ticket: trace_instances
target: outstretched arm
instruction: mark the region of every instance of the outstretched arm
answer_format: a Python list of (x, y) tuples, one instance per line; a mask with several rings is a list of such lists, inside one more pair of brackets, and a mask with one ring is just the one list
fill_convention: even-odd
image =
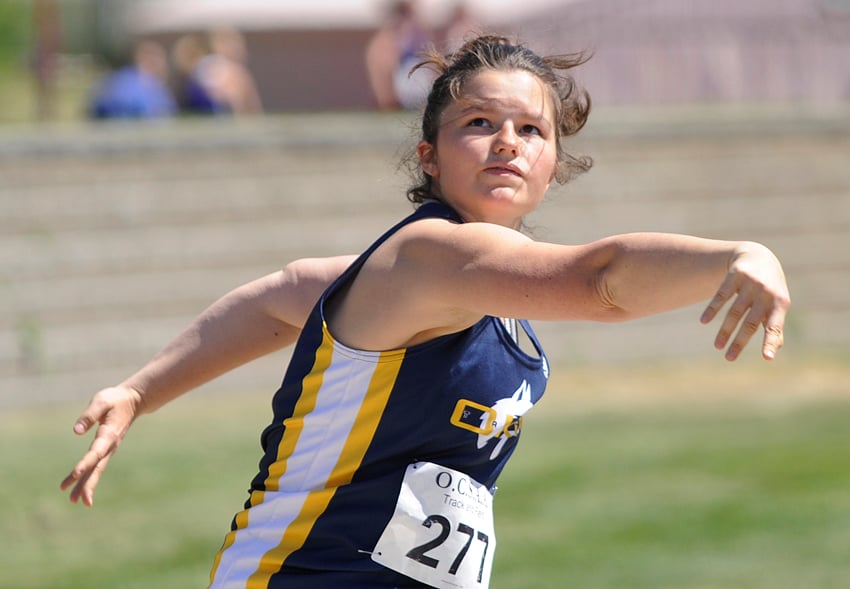
[(282, 270), (241, 286), (222, 297), (203, 312), (180, 334), (142, 368), (119, 385), (98, 391), (74, 426), (74, 432), (82, 436), (98, 423), (95, 437), (88, 451), (61, 484), (63, 490), (71, 489), (71, 502), (82, 500), (87, 507), (92, 504), (94, 490), (104, 469), (136, 417), (151, 412), (183, 394), (245, 363), (288, 346), (296, 340), (311, 309), (323, 290), (354, 259), (350, 255), (335, 258), (299, 260), (288, 265)]
[(472, 316), (483, 314), (543, 320), (591, 320), (611, 322), (622, 321), (663, 312), (704, 301), (710, 301), (700, 320), (710, 322), (726, 303), (730, 303), (715, 340), (715, 346), (726, 351), (726, 359), (734, 360), (761, 326), (764, 330), (762, 355), (771, 360), (782, 345), (782, 328), (791, 301), (781, 263), (767, 247), (753, 242), (712, 240), (678, 234), (640, 233), (619, 235), (578, 246), (536, 242), (510, 229), (487, 224), (454, 225), (422, 222), (410, 228), (402, 247), (409, 265), (405, 281), (417, 281), (415, 304), (429, 308), (470, 311)]

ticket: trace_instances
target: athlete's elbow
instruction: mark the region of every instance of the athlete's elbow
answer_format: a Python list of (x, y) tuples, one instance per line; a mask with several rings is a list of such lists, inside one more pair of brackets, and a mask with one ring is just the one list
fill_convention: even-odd
[(616, 284), (612, 279), (609, 264), (592, 273), (591, 288), (595, 303), (593, 307), (594, 311), (592, 320), (612, 323), (626, 321), (634, 317), (626, 308), (622, 306), (618, 297), (619, 291)]

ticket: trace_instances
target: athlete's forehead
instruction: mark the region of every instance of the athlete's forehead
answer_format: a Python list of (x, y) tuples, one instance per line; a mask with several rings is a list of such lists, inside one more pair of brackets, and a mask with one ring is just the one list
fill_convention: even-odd
[(470, 114), (479, 113), (501, 113), (521, 116), (526, 119), (538, 120), (544, 123), (551, 124), (549, 117), (550, 113), (545, 103), (529, 104), (517, 101), (497, 99), (462, 99), (457, 102), (455, 111), (456, 115), (462, 117)]

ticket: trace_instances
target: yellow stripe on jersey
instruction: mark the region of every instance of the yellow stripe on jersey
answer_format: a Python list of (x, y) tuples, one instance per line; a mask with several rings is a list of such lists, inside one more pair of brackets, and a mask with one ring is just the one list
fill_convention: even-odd
[[(267, 491), (278, 491), (280, 479), (286, 471), (286, 458), (292, 454), (299, 436), (303, 429), (304, 417), (314, 409), (318, 393), (321, 388), (323, 376), (332, 359), (333, 341), (325, 328), (323, 340), (317, 352), (313, 370), (304, 379), (301, 393), (293, 412), (293, 416), (284, 421), (285, 428), (284, 435), (278, 447), (277, 459), (269, 468), (269, 474), (264, 485)], [(249, 509), (264, 503), (266, 491), (255, 490), (249, 496), (249, 507), (238, 513), (235, 518), (236, 528), (227, 534), (222, 547), (216, 555), (210, 575), (210, 583), (212, 584), (225, 551), (235, 543), (238, 531), (247, 528), (249, 521)]]
[(264, 484), (266, 491), (279, 491), (280, 480), (285, 473), (288, 465), (287, 458), (293, 455), (298, 440), (303, 430), (305, 417), (314, 410), (325, 372), (331, 362), (333, 345), (323, 338), (323, 343), (317, 352), (317, 356), (313, 371), (304, 378), (302, 386), (302, 392), (297, 402), (292, 416), (284, 421), (285, 431), (278, 448), (277, 459), (269, 468), (269, 475)]
[[(248, 523), (248, 508), (238, 513), (235, 518), (236, 529), (228, 533), (221, 548), (215, 557), (210, 574), (210, 588), (213, 583), (224, 553), (233, 545), (236, 539), (237, 532), (247, 527)], [(250, 501), (249, 505), (252, 507), (263, 502), (264, 494), (262, 491), (252, 491), (250, 497)]]
[(257, 570), (248, 581), (245, 589), (265, 589), (272, 575), (278, 571), (289, 555), (302, 547), (314, 525), (330, 503), (338, 487), (349, 483), (358, 469), (376, 431), (396, 379), (403, 357), (397, 350), (380, 356), (354, 423), (324, 488), (318, 489), (309, 493), (299, 514), (286, 529), (279, 544), (263, 556)]

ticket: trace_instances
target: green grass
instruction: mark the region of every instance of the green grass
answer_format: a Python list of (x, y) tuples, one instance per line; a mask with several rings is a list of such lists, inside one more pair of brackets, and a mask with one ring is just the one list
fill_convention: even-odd
[(234, 400), (200, 395), (176, 402), (169, 410), (137, 422), (109, 467), (91, 510), (70, 504), (57, 487), (91, 440), (75, 437), (70, 429), (81, 406), (6, 414), (0, 421), (0, 471), (5, 479), (0, 491), (0, 536), (11, 546), (0, 552), (0, 589), (72, 588), (204, 587), (211, 561), (229, 527), (231, 517), (241, 507), (259, 455), (259, 430), (265, 425), (267, 400), (254, 397), (242, 408)]
[[(838, 385), (817, 381), (817, 367), (798, 379), (778, 377), (771, 384), (774, 402), (721, 395), (714, 401), (694, 401), (700, 390), (680, 398), (659, 390), (651, 401), (607, 403), (603, 395), (566, 394), (566, 384), (556, 382), (542, 406), (526, 417), (521, 447), (503, 477), (496, 498), (498, 544), (492, 588), (829, 589), (850, 586), (850, 400), (847, 396), (787, 393), (777, 387), (846, 387), (848, 369), (837, 370)], [(57, 485), (88, 443), (69, 432), (80, 406), (7, 412), (0, 417), (0, 532), (5, 548), (0, 553), (0, 587), (7, 589), (55, 588), (76, 589), (188, 588), (205, 586), (210, 564), (234, 513), (240, 509), (259, 455), (258, 436), (267, 418), (268, 397), (251, 395), (239, 400), (197, 393), (137, 423), (108, 470), (91, 510), (69, 504)], [(682, 386), (684, 382), (650, 372), (595, 378), (598, 387), (645, 389)], [(717, 374), (686, 380), (718, 388)], [(577, 371), (573, 384), (593, 378), (594, 371)]]
[(850, 468), (850, 405), (823, 403), (776, 415), (719, 412), (597, 415), (565, 420), (527, 420), (526, 436), (497, 497), (500, 544), (495, 572), (499, 587), (664, 588), (783, 588), (844, 587), (850, 585)]

